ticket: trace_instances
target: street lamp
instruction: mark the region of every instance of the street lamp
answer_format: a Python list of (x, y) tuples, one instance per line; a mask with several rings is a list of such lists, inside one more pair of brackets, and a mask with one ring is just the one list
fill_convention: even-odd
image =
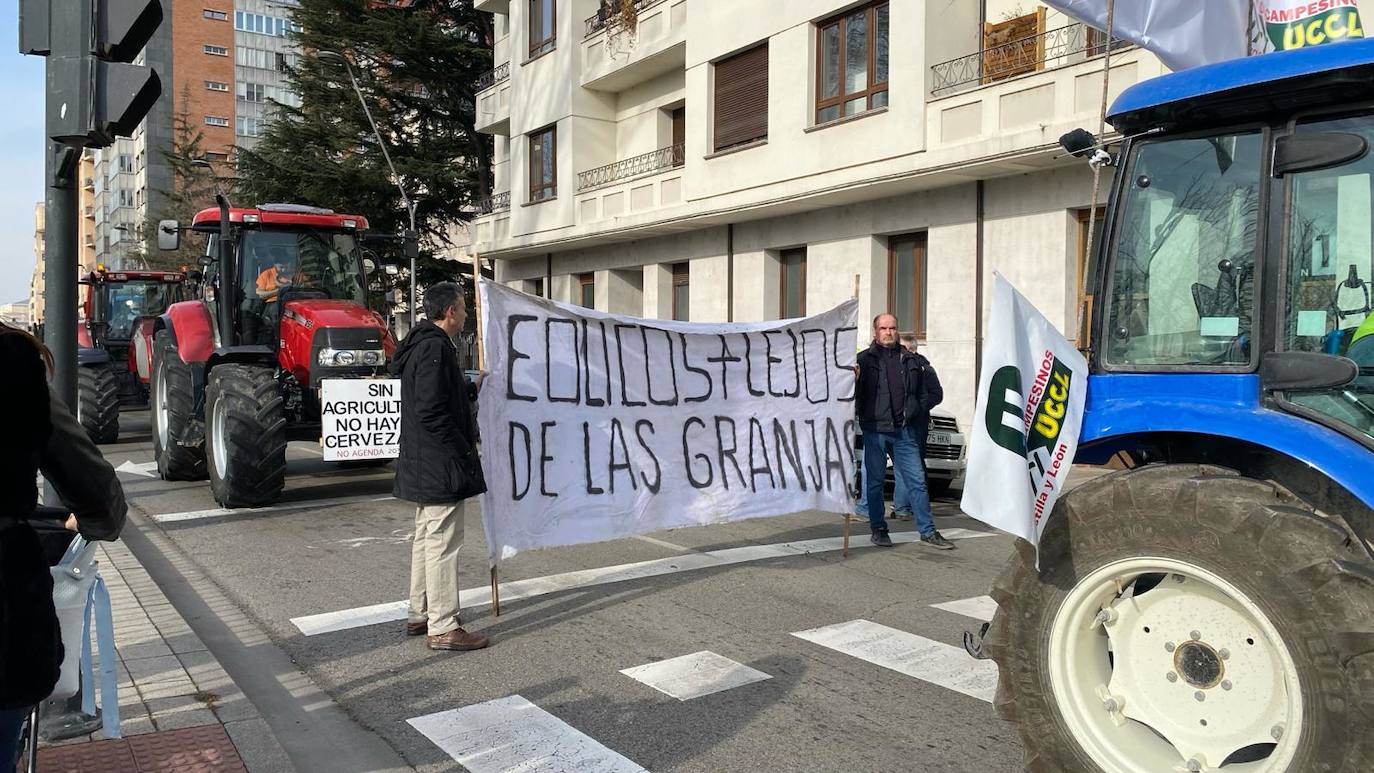
[(410, 295), (409, 302), (410, 328), (414, 328), (416, 321), (416, 281), (418, 248), (416, 226), (416, 211), (415, 202), (409, 197), (395, 168), (386, 145), (382, 138), (347, 58), (334, 51), (322, 50), (317, 53), (318, 60), (340, 62), (345, 69), (354, 90), (363, 108), (374, 136), (383, 154), (394, 182), (400, 194), (408, 214), (409, 226), (404, 238), (405, 251), (410, 260)]

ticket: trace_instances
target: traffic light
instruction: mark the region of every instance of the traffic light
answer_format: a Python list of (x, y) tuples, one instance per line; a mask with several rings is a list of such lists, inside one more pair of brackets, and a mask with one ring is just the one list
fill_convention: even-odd
[(47, 56), (47, 90), (57, 98), (48, 100), (48, 134), (55, 141), (73, 146), (104, 147), (113, 143), (116, 136), (130, 136), (161, 94), (161, 84), (156, 72), (147, 66), (133, 64), (162, 21), (162, 3), (158, 0), (20, 0), (20, 52)]

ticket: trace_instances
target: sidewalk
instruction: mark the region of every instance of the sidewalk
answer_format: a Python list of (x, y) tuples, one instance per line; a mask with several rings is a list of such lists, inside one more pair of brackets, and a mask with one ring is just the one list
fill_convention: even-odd
[(38, 769), (44, 773), (142, 773), (146, 771), (246, 771), (250, 773), (288, 772), (295, 770), (265, 722), (122, 542), (99, 544), (98, 566), (111, 594), (118, 659), (118, 697), (122, 739), (104, 739), (101, 732), (40, 748)]

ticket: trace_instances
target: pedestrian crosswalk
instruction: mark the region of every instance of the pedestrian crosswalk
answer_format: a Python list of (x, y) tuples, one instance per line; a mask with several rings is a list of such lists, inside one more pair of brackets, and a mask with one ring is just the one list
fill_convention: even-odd
[[(647, 773), (646, 769), (518, 694), (410, 719), (408, 723), (471, 773), (557, 773), (563, 771), (592, 771), (612, 773)], [(855, 619), (791, 633), (792, 638), (896, 672), (919, 682), (990, 703), (996, 691), (997, 669), (991, 661), (974, 659), (958, 646), (864, 619)], [(706, 650), (619, 670), (621, 674), (678, 701), (694, 700), (733, 690), (747, 690), (772, 679), (773, 675)], [(990, 597), (982, 596), (937, 603), (930, 606), (975, 620), (989, 620), (997, 607)]]

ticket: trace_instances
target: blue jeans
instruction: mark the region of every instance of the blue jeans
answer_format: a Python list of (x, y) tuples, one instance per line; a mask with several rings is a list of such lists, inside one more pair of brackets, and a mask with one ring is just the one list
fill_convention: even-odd
[[(863, 463), (866, 512), (872, 529), (887, 529), (883, 492), (887, 457), (892, 458), (896, 487), (893, 500), (899, 507), (904, 498), (909, 500), (918, 531), (925, 537), (935, 532), (935, 528), (919, 445), (909, 427), (893, 432), (867, 432), (863, 433), (864, 453)], [(869, 477), (870, 469), (876, 473)]]
[(0, 710), (0, 773), (12, 773), (16, 768), (20, 751), (19, 746), (19, 737), (24, 722), (30, 713), (30, 708)]

